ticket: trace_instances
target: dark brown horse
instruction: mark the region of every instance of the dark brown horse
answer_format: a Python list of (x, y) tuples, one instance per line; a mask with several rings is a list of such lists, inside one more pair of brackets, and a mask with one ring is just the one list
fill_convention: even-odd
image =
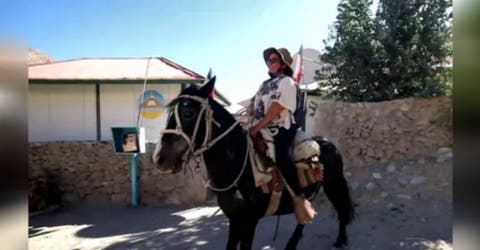
[[(270, 194), (266, 194), (255, 186), (250, 163), (246, 158), (249, 150), (246, 133), (233, 116), (218, 103), (209, 96), (215, 84), (215, 76), (199, 88), (192, 86), (185, 89), (169, 105), (169, 116), (166, 129), (156, 150), (153, 157), (158, 169), (163, 172), (178, 173), (184, 166), (184, 162), (192, 158), (198, 159), (205, 163), (210, 184), (217, 195), (217, 200), (220, 207), (229, 220), (229, 235), (226, 249), (236, 249), (240, 243), (240, 249), (251, 249), (255, 231), (258, 221), (264, 216), (269, 204)], [(334, 247), (344, 247), (347, 243), (346, 225), (353, 221), (354, 211), (347, 184), (343, 174), (343, 165), (341, 156), (334, 144), (318, 136), (315, 140), (320, 145), (321, 151), (320, 162), (324, 165), (323, 176), (323, 183), (317, 182), (305, 188), (305, 192), (312, 200), (323, 184), (325, 193), (337, 212), (339, 224), (338, 234)], [(287, 192), (283, 192), (276, 215), (289, 214), (293, 212), (292, 198)], [(295, 249), (302, 236), (304, 225), (298, 224), (285, 249)]]

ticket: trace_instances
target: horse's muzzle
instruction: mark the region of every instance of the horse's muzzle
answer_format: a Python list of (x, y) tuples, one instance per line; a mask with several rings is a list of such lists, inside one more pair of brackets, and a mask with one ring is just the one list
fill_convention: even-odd
[(160, 154), (159, 155), (153, 156), (153, 161), (158, 172), (158, 173), (163, 174), (173, 174), (178, 173), (181, 169), (181, 160), (179, 159), (171, 160), (173, 159), (167, 159)]

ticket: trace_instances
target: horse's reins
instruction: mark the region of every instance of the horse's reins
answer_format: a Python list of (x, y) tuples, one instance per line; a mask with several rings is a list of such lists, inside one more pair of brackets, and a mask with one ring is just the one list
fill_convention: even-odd
[[(206, 168), (206, 164), (203, 155), (204, 152), (208, 150), (220, 140), (231, 132), (239, 124), (238, 120), (231, 125), (228, 129), (211, 141), (212, 123), (214, 123), (218, 128), (221, 125), (213, 119), (213, 111), (209, 105), (208, 99), (190, 95), (181, 95), (176, 98), (185, 98), (195, 100), (201, 104), (201, 109), (197, 117), (194, 130), (191, 138), (183, 131), (178, 108), (180, 102), (175, 105), (174, 110), (174, 115), (176, 122), (176, 129), (167, 129), (161, 132), (163, 134), (167, 134), (167, 133), (180, 135), (188, 144), (189, 148), (182, 157), (184, 167), (189, 161), (193, 159), (197, 162), (197, 166), (200, 165)], [(224, 188), (219, 188), (211, 186), (211, 181), (206, 178), (207, 180), (206, 186), (214, 191), (221, 192), (226, 191), (236, 185), (244, 171), (247, 162), (249, 150), (250, 150), (248, 141), (247, 143), (245, 159), (241, 170), (239, 174), (235, 179), (232, 184)], [(202, 145), (202, 146), (195, 151), (195, 141), (203, 113), (205, 116), (205, 134)]]

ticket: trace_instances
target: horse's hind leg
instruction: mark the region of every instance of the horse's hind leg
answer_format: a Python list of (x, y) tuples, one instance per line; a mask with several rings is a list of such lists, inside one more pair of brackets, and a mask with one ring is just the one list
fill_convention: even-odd
[(328, 142), (323, 142), (321, 150), (322, 150), (321, 161), (324, 165), (324, 190), (327, 197), (332, 204), (338, 214), (339, 230), (336, 242), (334, 244), (335, 247), (342, 247), (348, 244), (348, 240), (346, 232), (346, 226), (352, 222), (355, 213), (352, 200), (351, 199), (348, 187), (347, 182), (343, 174), (343, 162), (340, 154), (333, 144)]
[(352, 220), (354, 215), (354, 211), (353, 206), (349, 193), (347, 184), (345, 180), (343, 176), (339, 176), (333, 180), (325, 180), (324, 189), (325, 193), (337, 212), (339, 229), (337, 238), (333, 246), (339, 248), (348, 245), (348, 238), (346, 232), (346, 227)]
[(290, 238), (285, 249), (288, 250), (294, 250), (296, 249), (299, 242), (303, 235), (303, 233), (304, 225), (300, 224), (297, 224), (297, 225), (294, 232)]
[(336, 240), (333, 246), (337, 248), (341, 248), (347, 245), (348, 245), (348, 240), (346, 232), (346, 227), (345, 223), (339, 222), (339, 232)]

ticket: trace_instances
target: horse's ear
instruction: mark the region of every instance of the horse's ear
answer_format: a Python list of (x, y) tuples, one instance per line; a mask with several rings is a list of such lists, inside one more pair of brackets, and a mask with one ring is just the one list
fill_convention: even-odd
[(212, 77), (212, 70), (210, 67), (207, 75), (207, 80), (206, 78), (207, 81), (211, 79)]
[(199, 95), (204, 98), (206, 98), (211, 94), (214, 89), (215, 82), (216, 80), (216, 76), (212, 76), (204, 85), (203, 84), (199, 90)]

